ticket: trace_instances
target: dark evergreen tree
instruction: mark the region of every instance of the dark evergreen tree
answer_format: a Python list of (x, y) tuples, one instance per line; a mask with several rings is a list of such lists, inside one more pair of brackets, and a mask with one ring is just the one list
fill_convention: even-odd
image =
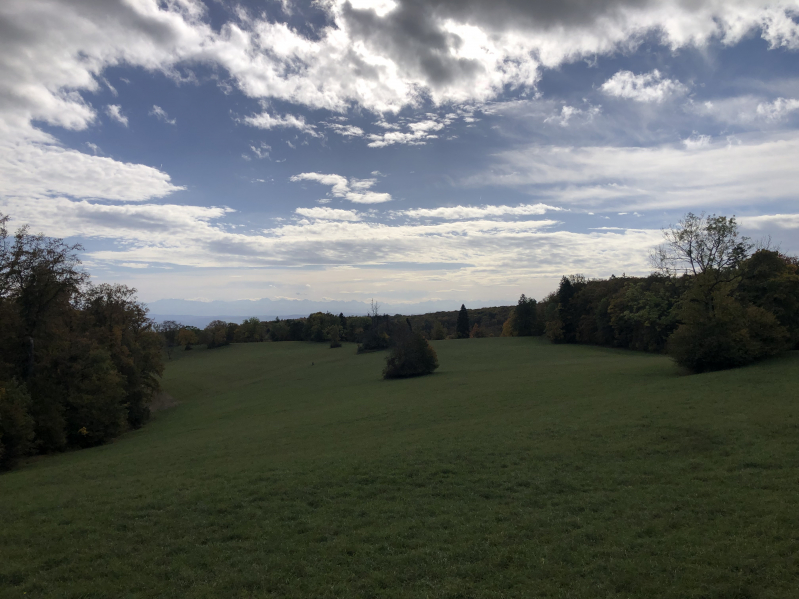
[(456, 327), (456, 333), (458, 338), (469, 338), (470, 334), (470, 330), (468, 313), (464, 305), (462, 303), (458, 316)]
[(522, 294), (515, 309), (514, 328), (517, 336), (531, 336), (537, 333), (537, 303), (535, 299), (529, 298)]

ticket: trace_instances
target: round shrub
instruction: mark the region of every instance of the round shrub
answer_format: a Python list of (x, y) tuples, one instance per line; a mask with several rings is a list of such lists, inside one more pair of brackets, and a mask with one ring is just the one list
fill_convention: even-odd
[(382, 375), (386, 379), (395, 378), (404, 378), (423, 375), (432, 373), (439, 365), (436, 352), (421, 334), (412, 331), (398, 338), (387, 359), (387, 364)]

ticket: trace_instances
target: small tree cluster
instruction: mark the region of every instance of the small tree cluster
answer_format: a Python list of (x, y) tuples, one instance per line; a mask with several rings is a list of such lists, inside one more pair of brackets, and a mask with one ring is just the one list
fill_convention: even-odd
[(383, 374), (384, 379), (414, 377), (429, 374), (439, 367), (438, 359), (435, 351), (421, 334), (414, 332), (407, 328), (395, 335)]
[(380, 305), (372, 300), (370, 313), (368, 316), (370, 320), (369, 326), (364, 331), (361, 341), (356, 352), (360, 353), (383, 350), (388, 348), (391, 343), (392, 334), (396, 328), (388, 315), (382, 315), (379, 313)]
[(538, 305), (535, 299), (529, 298), (522, 294), (516, 306), (508, 319), (503, 325), (502, 336), (526, 336), (541, 335), (543, 331), (540, 318), (538, 312)]

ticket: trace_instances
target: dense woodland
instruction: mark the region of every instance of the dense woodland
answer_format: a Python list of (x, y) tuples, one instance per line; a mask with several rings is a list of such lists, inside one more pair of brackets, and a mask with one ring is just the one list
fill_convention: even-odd
[(135, 290), (119, 285), (92, 285), (77, 256), (80, 247), (66, 245), (60, 240), (31, 234), (25, 226), (12, 236), (7, 231), (8, 218), (0, 215), (0, 400), (0, 467), (8, 467), (22, 456), (100, 444), (114, 437), (127, 428), (139, 428), (149, 417), (148, 402), (158, 386), (158, 377), (163, 370), (161, 340), (147, 316), (146, 308), (136, 300)]
[(647, 277), (614, 277), (590, 280), (580, 275), (563, 276), (558, 289), (539, 302), (522, 294), (517, 305), (410, 316), (382, 314), (374, 301), (369, 315), (349, 316), (318, 312), (301, 319), (262, 321), (254, 317), (237, 324), (214, 320), (204, 330), (170, 321), (155, 325), (131, 289), (122, 285), (92, 285), (77, 256), (81, 248), (21, 229), (11, 236), (6, 229), (8, 218), (0, 215), (0, 453), (0, 468), (9, 466), (22, 456), (102, 444), (129, 428), (138, 428), (149, 418), (149, 401), (157, 390), (164, 359), (199, 345), (213, 350), (233, 343), (299, 341), (326, 343), (334, 350), (346, 342), (358, 343), (358, 353), (388, 349), (384, 379), (432, 373), (438, 366), (437, 355), (427, 340), (464, 339), (490, 336), (545, 336), (554, 343), (592, 344), (672, 355), (676, 362), (693, 373), (735, 367), (799, 347), (799, 260), (763, 246), (759, 248), (740, 235), (734, 218), (688, 215), (677, 225), (664, 231), (665, 241), (651, 256), (655, 272)]
[(578, 275), (563, 277), (558, 290), (539, 304), (537, 314), (546, 335), (552, 342), (594, 344), (653, 352), (667, 352), (679, 364), (696, 373), (740, 366), (792, 349), (799, 349), (799, 259), (765, 248), (755, 249), (748, 239), (739, 235), (734, 218), (696, 216), (690, 213), (679, 225), (665, 232), (666, 242), (651, 256), (658, 271), (648, 277), (615, 277), (593, 280)]

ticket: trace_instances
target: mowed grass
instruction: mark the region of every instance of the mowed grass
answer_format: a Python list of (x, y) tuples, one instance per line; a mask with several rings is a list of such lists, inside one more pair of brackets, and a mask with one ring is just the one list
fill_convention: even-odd
[(504, 338), (435, 342), (442, 368), (430, 377), (393, 381), (380, 380), (385, 353), (356, 356), (352, 344), (339, 350), (306, 343), (253, 344), (184, 353), (167, 365), (163, 386), (182, 404), (156, 415), (146, 427), (100, 448), (37, 459), (0, 477), (0, 597), (87, 598), (370, 597), (799, 598), (799, 356), (797, 352), (747, 369), (683, 377), (667, 357), (596, 348), (552, 345), (538, 338)]

